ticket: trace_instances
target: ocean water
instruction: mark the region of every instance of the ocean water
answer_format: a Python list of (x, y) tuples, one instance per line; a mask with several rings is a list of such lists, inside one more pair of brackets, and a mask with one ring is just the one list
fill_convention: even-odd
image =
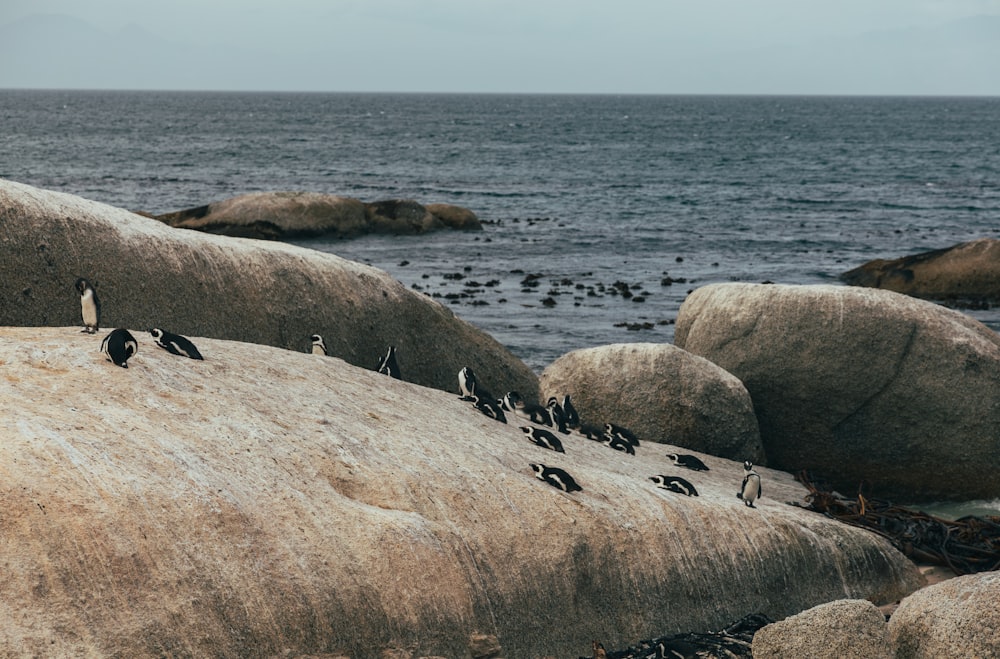
[[(0, 90), (0, 177), (132, 209), (162, 214), (253, 191), (303, 190), (345, 195), (368, 201), (405, 198), (467, 206), (488, 224), (483, 232), (442, 231), (419, 236), (370, 236), (347, 240), (308, 240), (298, 244), (377, 266), (449, 306), (460, 317), (490, 333), (538, 372), (570, 350), (620, 342), (672, 342), (677, 310), (690, 290), (711, 282), (838, 283), (838, 275), (871, 259), (895, 257), (1000, 234), (1000, 98), (740, 97), (192, 93)], [(946, 516), (1000, 511), (1000, 500), (936, 509)], [(992, 328), (1000, 328), (1000, 310), (985, 309), (968, 312)]]
[[(308, 190), (374, 200), (400, 198), (457, 204), (474, 210), (487, 225), (483, 233), (439, 232), (418, 236), (371, 236), (347, 240), (307, 240), (298, 244), (376, 265), (412, 287), (440, 299), (458, 315), (494, 336), (537, 371), (570, 350), (618, 342), (672, 342), (676, 312), (690, 289), (712, 282), (838, 283), (837, 275), (865, 262), (939, 248), (1000, 233), (1000, 98), (749, 97), (199, 93), (0, 90), (0, 177), (67, 192), (125, 208), (160, 213), (192, 207), (251, 191)], [(992, 327), (1000, 327), (1000, 311), (990, 309), (968, 312)]]

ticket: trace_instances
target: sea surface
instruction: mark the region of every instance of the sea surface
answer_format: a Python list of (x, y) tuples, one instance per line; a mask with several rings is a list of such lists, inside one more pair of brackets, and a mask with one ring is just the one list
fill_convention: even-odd
[[(492, 335), (538, 372), (570, 350), (620, 342), (672, 342), (677, 310), (690, 290), (708, 283), (733, 281), (839, 285), (838, 275), (872, 259), (897, 257), (1000, 234), (1000, 98), (490, 95), (214, 93), (0, 90), (0, 177), (157, 215), (255, 191), (300, 190), (337, 194), (369, 201), (406, 198), (467, 206), (487, 224), (483, 232), (442, 231), (418, 236), (370, 236), (347, 240), (308, 240), (298, 244), (371, 264), (450, 306), (454, 313)], [(1000, 328), (1000, 309), (969, 311), (993, 329)]]

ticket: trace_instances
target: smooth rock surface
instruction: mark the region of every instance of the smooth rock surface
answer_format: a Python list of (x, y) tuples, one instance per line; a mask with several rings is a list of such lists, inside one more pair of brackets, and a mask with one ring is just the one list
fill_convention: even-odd
[(793, 472), (808, 468), (849, 496), (864, 482), (865, 494), (906, 502), (941, 499), (975, 499), (1000, 497), (1000, 405), (1000, 337), (974, 319), (938, 305), (887, 291), (840, 286), (717, 284), (696, 289), (683, 303), (677, 319), (675, 345), (708, 359), (739, 378), (751, 394), (769, 466)]
[(938, 659), (944, 657), (970, 657), (983, 658), (1000, 656), (1000, 572), (987, 572), (953, 578), (918, 591), (903, 600), (890, 619), (888, 626), (890, 638), (896, 649), (896, 659)]
[(969, 304), (1000, 300), (1000, 240), (982, 238), (942, 249), (891, 259), (874, 260), (842, 274), (839, 279), (850, 285), (880, 288), (921, 298)]
[(396, 345), (403, 380), (457, 392), (457, 372), (464, 366), (473, 367), (482, 382), (495, 390), (518, 389), (537, 396), (537, 375), (490, 336), (455, 316), (451, 310), (426, 296), (409, 289), (383, 271), (320, 252), (276, 242), (223, 237), (176, 229), (121, 209), (0, 179), (0, 271), (5, 285), (0, 293), (0, 325), (82, 325), (79, 297), (74, 288), (77, 277), (86, 277), (94, 284), (103, 304), (102, 327), (160, 328), (184, 335), (205, 336), (272, 345), (292, 350), (309, 350), (311, 334), (321, 333), (331, 354), (366, 368), (374, 368), (389, 345)]
[[(741, 465), (716, 459), (718, 469), (693, 476), (702, 494), (694, 499), (655, 489), (646, 477), (671, 468), (659, 449), (627, 456), (582, 438), (567, 437), (564, 455), (533, 446), (515, 426), (493, 422), (451, 393), (412, 385), (334, 359), (269, 347), (192, 336), (206, 361), (171, 356), (138, 331), (139, 351), (122, 370), (99, 353), (101, 335), (82, 335), (76, 327), (0, 328), (0, 492), (2, 499), (0, 654), (52, 656), (379, 656), (382, 650), (404, 649), (414, 656), (467, 657), (472, 636), (494, 635), (506, 657), (581, 656), (596, 637), (611, 647), (658, 634), (719, 627), (754, 610), (778, 619), (823, 602), (848, 597), (894, 602), (922, 583), (915, 567), (882, 538), (782, 502), (802, 499), (805, 491), (787, 474), (761, 468), (766, 496), (751, 510), (734, 497)], [(553, 464), (569, 471), (585, 489), (568, 496), (533, 477), (530, 462)]]
[(540, 382), (542, 400), (569, 394), (583, 421), (598, 426), (611, 422), (628, 427), (642, 440), (670, 444), (738, 461), (749, 459), (756, 464), (766, 464), (753, 407), (747, 390), (737, 378), (705, 359), (668, 344), (635, 343), (611, 345), (573, 351), (560, 357), (543, 371)]
[(754, 659), (848, 659), (892, 659), (893, 655), (884, 615), (868, 600), (839, 600), (818, 606), (762, 628), (754, 635), (752, 649)]

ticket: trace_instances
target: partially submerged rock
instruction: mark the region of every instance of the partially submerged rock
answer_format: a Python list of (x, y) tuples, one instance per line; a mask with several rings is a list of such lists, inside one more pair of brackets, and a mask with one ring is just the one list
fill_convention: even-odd
[(312, 333), (322, 334), (330, 353), (356, 365), (373, 369), (389, 345), (395, 344), (404, 380), (449, 391), (457, 391), (457, 372), (464, 366), (470, 366), (493, 390), (516, 389), (537, 396), (537, 376), (493, 338), (462, 320), (441, 304), (411, 290), (382, 271), (324, 253), (280, 243), (227, 238), (174, 229), (126, 211), (76, 197), (0, 180), (0, 271), (5, 285), (0, 295), (0, 325), (71, 325), (80, 323), (80, 301), (72, 285), (82, 275), (94, 285), (103, 303), (103, 327), (161, 328), (175, 333), (267, 344), (293, 350), (308, 350)]
[(983, 238), (946, 248), (892, 259), (876, 259), (842, 274), (839, 279), (851, 285), (886, 289), (916, 297), (952, 303), (957, 306), (973, 306), (1000, 301), (1000, 240)]
[(970, 317), (927, 302), (886, 291), (838, 286), (809, 286), (718, 284), (697, 289), (683, 302), (677, 320), (675, 345), (708, 359), (739, 378), (751, 395), (769, 465), (791, 471), (812, 469), (838, 489), (853, 495), (863, 483), (866, 493), (903, 502), (939, 499), (972, 499), (1000, 497), (1000, 405), (1000, 336)]
[(280, 191), (249, 193), (202, 206), (154, 216), (159, 220), (175, 228), (193, 229), (222, 235), (265, 239), (285, 239), (321, 236), (348, 237), (368, 233), (390, 233), (403, 234), (420, 233), (440, 228), (451, 228), (467, 230), (482, 230), (482, 225), (471, 210), (447, 204), (436, 204), (424, 206), (413, 200), (388, 200), (365, 203), (357, 199), (322, 193)]
[[(805, 494), (789, 475), (762, 468), (765, 497), (751, 510), (734, 497), (742, 469), (735, 463), (692, 476), (702, 496), (691, 498), (655, 489), (646, 476), (671, 470), (660, 446), (629, 457), (577, 436), (564, 438), (565, 455), (532, 446), (515, 427), (490, 420), (454, 395), (402, 382), (333, 358), (194, 336), (205, 362), (169, 355), (138, 330), (139, 349), (126, 370), (112, 366), (99, 351), (101, 335), (81, 334), (77, 327), (0, 328), (0, 469), (4, 474), (0, 654), (55, 656), (379, 656), (381, 649), (405, 649), (415, 656), (468, 657), (472, 635), (494, 636), (507, 657), (580, 656), (594, 637), (619, 648), (637, 637), (719, 627), (754, 610), (777, 619), (843, 596), (894, 602), (921, 583), (916, 569), (880, 537), (783, 503)], [(584, 490), (568, 496), (533, 477), (530, 462), (560, 465), (576, 478)]]
[(763, 465), (765, 457), (750, 396), (740, 381), (710, 361), (668, 344), (637, 343), (611, 345), (573, 351), (560, 357), (542, 372), (540, 383), (543, 400), (555, 395), (560, 401), (567, 393), (585, 422), (600, 425), (610, 422), (622, 425), (636, 433), (641, 440), (666, 443), (742, 462), (747, 459)]

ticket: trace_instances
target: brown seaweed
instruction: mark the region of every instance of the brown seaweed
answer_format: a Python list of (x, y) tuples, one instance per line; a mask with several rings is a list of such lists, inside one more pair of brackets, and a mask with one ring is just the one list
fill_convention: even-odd
[(845, 523), (877, 533), (886, 538), (907, 557), (916, 562), (945, 567), (958, 575), (997, 570), (1000, 566), (1000, 517), (993, 516), (985, 517), (969, 516), (954, 520), (947, 520), (878, 499), (868, 499), (859, 491), (856, 499), (850, 499), (835, 492), (825, 490), (815, 483), (811, 474), (804, 471), (795, 476), (809, 491), (804, 508), (821, 513)]

